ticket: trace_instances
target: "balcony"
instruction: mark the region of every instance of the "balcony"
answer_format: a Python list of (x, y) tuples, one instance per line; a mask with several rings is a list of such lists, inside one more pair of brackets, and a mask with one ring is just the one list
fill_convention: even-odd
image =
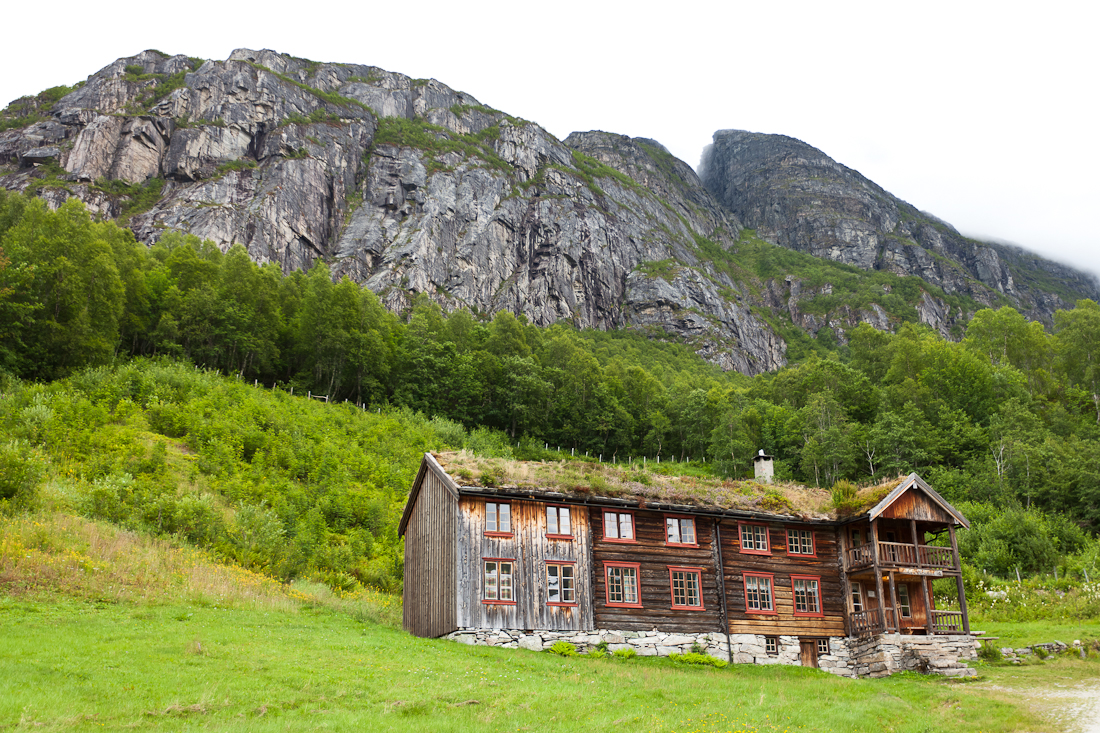
[[(954, 570), (956, 566), (952, 548), (878, 541), (880, 567), (885, 568), (925, 569), (934, 570)], [(874, 563), (873, 545), (865, 544), (845, 551), (845, 568), (849, 571), (872, 567)]]

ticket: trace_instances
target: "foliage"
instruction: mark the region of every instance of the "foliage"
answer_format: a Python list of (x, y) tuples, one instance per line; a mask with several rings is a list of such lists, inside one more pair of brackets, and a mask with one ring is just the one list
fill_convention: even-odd
[(978, 650), (978, 657), (987, 662), (995, 662), (1003, 660), (1003, 656), (999, 649), (989, 640), (983, 640)]
[(612, 652), (613, 658), (624, 660), (635, 658), (637, 654), (636, 650), (632, 648), (616, 649)]
[(721, 669), (728, 666), (728, 662), (709, 655), (694, 652), (679, 654), (675, 653), (668, 655), (671, 660), (678, 663), (703, 666), (709, 666)]
[(438, 159), (449, 154), (456, 154), (466, 161), (472, 160), (480, 162), (490, 168), (507, 173), (512, 172), (512, 166), (502, 159), (493, 148), (492, 143), (499, 135), (499, 126), (494, 125), (474, 134), (459, 134), (428, 122), (422, 118), (409, 119), (394, 117), (385, 117), (379, 120), (374, 140), (376, 145), (390, 145), (413, 148), (425, 152), (434, 163), (433, 171), (444, 168)]
[(575, 646), (571, 643), (564, 641), (558, 641), (545, 650), (549, 653), (565, 657), (574, 657), (579, 656)]

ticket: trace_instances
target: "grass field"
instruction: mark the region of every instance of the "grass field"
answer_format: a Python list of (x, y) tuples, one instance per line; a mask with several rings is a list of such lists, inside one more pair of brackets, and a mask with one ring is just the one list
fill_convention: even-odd
[(844, 680), (810, 668), (733, 666), (723, 670), (682, 666), (666, 659), (563, 658), (544, 653), (464, 646), (449, 641), (416, 639), (395, 628), (397, 599), (381, 595), (337, 598), (318, 586), (285, 587), (182, 546), (60, 513), (0, 520), (0, 730), (427, 731), (573, 731), (621, 729), (688, 732), (871, 731), (1046, 731), (1059, 729), (1048, 705), (1030, 703), (1025, 691), (1060, 681), (1100, 678), (1100, 660), (1059, 659), (1022, 667), (983, 665), (979, 682), (964, 682), (905, 674), (882, 680)]

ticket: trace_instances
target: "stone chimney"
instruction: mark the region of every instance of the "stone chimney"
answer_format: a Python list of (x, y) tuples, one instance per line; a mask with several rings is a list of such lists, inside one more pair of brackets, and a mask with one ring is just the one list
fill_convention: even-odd
[(762, 448), (753, 459), (754, 463), (755, 475), (756, 480), (762, 483), (773, 483), (774, 470), (773, 461), (773, 457), (765, 454)]

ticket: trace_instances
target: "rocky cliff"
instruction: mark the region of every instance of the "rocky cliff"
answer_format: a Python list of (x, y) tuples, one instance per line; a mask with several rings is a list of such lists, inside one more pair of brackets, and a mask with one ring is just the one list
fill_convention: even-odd
[[(434, 80), (414, 79), (371, 66), (317, 63), (268, 51), (237, 50), (224, 63), (150, 52), (120, 59), (71, 90), (58, 88), (12, 103), (0, 121), (0, 186), (35, 192), (55, 205), (74, 195), (99, 215), (117, 219), (148, 244), (170, 229), (188, 232), (224, 248), (241, 243), (256, 261), (278, 263), (285, 271), (308, 268), (317, 259), (378, 293), (389, 308), (400, 311), (423, 293), (448, 310), (464, 307), (485, 315), (506, 308), (542, 326), (563, 320), (581, 327), (646, 329), (683, 338), (714, 363), (750, 374), (783, 366), (790, 337), (829, 328), (837, 337), (860, 320), (888, 329), (904, 318), (920, 318), (946, 331), (964, 309), (948, 301), (950, 291), (1002, 293), (1019, 298), (1019, 282), (1005, 274), (1024, 266), (990, 248), (965, 271), (941, 261), (962, 248), (951, 228), (926, 221), (867, 181), (862, 197), (850, 196), (846, 169), (797, 149), (803, 158), (746, 144), (727, 148), (723, 132), (707, 165), (709, 191), (693, 170), (654, 141), (600, 132), (574, 133), (561, 142), (536, 124), (499, 112)], [(837, 299), (832, 283), (802, 283), (796, 262), (771, 273), (769, 245), (742, 230), (742, 217), (775, 242), (865, 267), (885, 266), (900, 274), (918, 273), (929, 282), (897, 307), (860, 297), (823, 308), (819, 295)], [(827, 209), (849, 207), (853, 213), (835, 226), (828, 242), (817, 234), (832, 214), (807, 219), (798, 212), (815, 193), (771, 204), (764, 193), (783, 188), (818, 185), (801, 178), (814, 165), (832, 170)], [(740, 171), (741, 159), (777, 169)], [(1035, 301), (1051, 309), (1061, 302), (1052, 294)]]
[[(1049, 323), (1056, 308), (1071, 307), (1077, 298), (1097, 298), (1100, 290), (1095, 278), (1007, 245), (982, 242), (962, 236), (950, 225), (893, 196), (862, 175), (834, 161), (819, 150), (790, 137), (733, 130), (716, 131), (713, 144), (704, 152), (700, 174), (709, 191), (761, 237), (778, 245), (869, 270), (885, 270), (901, 275), (915, 275), (949, 293), (962, 293), (984, 306), (1012, 305), (1029, 316)], [(924, 321), (935, 322), (954, 318), (929, 298), (919, 307)]]

